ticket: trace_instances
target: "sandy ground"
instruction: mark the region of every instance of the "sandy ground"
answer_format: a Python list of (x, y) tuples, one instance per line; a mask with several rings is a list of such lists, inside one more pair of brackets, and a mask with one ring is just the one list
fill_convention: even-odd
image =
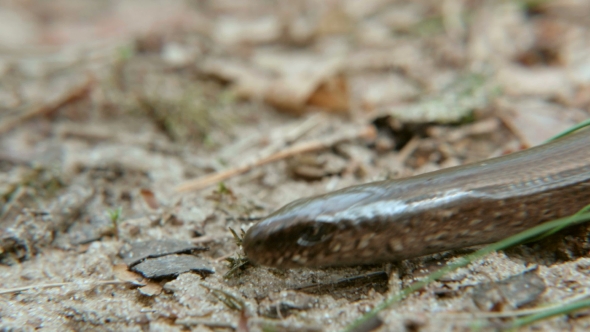
[[(246, 230), (260, 218), (295, 199), (380, 179), (409, 176), (517, 151), (540, 143), (564, 129), (587, 118), (590, 107), (590, 3), (583, 1), (518, 2), (474, 1), (295, 1), (286, 3), (261, 1), (127, 1), (114, 2), (53, 1), (0, 2), (0, 325), (2, 330), (236, 331), (339, 331), (404, 287), (472, 250), (468, 249), (377, 266), (312, 269), (279, 269), (248, 265), (230, 230)], [(511, 322), (515, 313), (585, 297), (590, 281), (587, 229), (579, 226), (544, 240), (488, 256), (450, 274), (380, 313), (373, 323), (377, 331), (435, 331), (492, 330)], [(589, 330), (588, 309), (538, 322), (523, 330)], [(138, 241), (148, 245), (145, 261), (156, 265), (155, 277), (143, 278), (139, 260), (131, 262), (126, 255)], [(164, 240), (175, 248), (156, 248)], [(183, 259), (177, 266), (163, 260)]]

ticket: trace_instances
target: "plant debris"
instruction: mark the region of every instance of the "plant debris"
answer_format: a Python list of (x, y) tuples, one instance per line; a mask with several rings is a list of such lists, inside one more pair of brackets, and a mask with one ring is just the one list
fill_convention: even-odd
[[(275, 269), (250, 264), (239, 247), (240, 232), (291, 201), (367, 182), (405, 177), (502, 155), (544, 142), (561, 129), (590, 118), (590, 1), (335, 0), (331, 1), (136, 1), (96, 2), (32, 0), (0, 3), (0, 285), (2, 292), (0, 329), (94, 330), (98, 326), (117, 331), (207, 329), (319, 331), (341, 330), (408, 285), (464, 255), (467, 251), (454, 251), (381, 266), (361, 266), (320, 269)], [(544, 307), (581, 299), (590, 287), (587, 226), (553, 236), (549, 245), (534, 243), (493, 254), (423, 288), (378, 315), (364, 330), (456, 331), (473, 329), (474, 324), (510, 323), (525, 313), (536, 314)], [(590, 316), (582, 314), (563, 315), (536, 322), (532, 330), (585, 330)], [(487, 283), (521, 274), (524, 266), (534, 266), (546, 290), (536, 280)], [(472, 299), (476, 285), (483, 285), (479, 306)]]
[(475, 303), (481, 310), (490, 311), (501, 311), (519, 308), (536, 300), (547, 288), (542, 278), (539, 277), (535, 269), (513, 276), (497, 282), (493, 282), (482, 284), (475, 288), (473, 294), (473, 299)]
[(131, 267), (132, 270), (139, 273), (147, 278), (159, 279), (169, 277), (175, 277), (183, 273), (191, 271), (204, 275), (213, 274), (215, 271), (205, 260), (191, 255), (175, 255), (177, 254), (160, 257), (147, 259), (140, 263)]
[(136, 242), (131, 244), (120, 253), (121, 257), (123, 257), (124, 261), (128, 266), (133, 267), (147, 258), (155, 258), (168, 255), (208, 250), (209, 248), (197, 246), (189, 242), (172, 239), (165, 239), (161, 240), (156, 240)]

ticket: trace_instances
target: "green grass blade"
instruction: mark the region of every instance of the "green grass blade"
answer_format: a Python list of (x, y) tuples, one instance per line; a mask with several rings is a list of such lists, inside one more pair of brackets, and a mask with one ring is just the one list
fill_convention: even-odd
[(570, 134), (582, 128), (590, 125), (590, 119), (586, 119), (588, 120), (583, 121), (555, 136), (546, 141), (547, 142), (548, 142), (561, 138)]
[(530, 315), (516, 320), (508, 327), (511, 329), (515, 329), (535, 322), (544, 319), (556, 316), (570, 313), (585, 308), (590, 307), (590, 298), (585, 300), (578, 301), (558, 307), (549, 309), (545, 311), (536, 314)]

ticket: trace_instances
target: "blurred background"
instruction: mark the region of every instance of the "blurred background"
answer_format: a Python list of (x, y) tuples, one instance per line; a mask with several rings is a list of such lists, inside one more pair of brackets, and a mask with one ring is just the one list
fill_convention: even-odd
[[(295, 280), (261, 271), (227, 283), (221, 276), (230, 268), (218, 258), (235, 254), (238, 249), (226, 227), (247, 228), (247, 218), (266, 215), (291, 200), (369, 181), (407, 176), (514, 152), (540, 143), (588, 117), (590, 109), (590, 1), (576, 0), (535, 1), (393, 0), (200, 1), (176, 0), (66, 1), (0, 1), (0, 271), (4, 288), (37, 283), (113, 279), (121, 247), (134, 241), (168, 238), (209, 245), (205, 258), (217, 271), (206, 279), (219, 287), (239, 294), (254, 307)], [(206, 315), (178, 298), (189, 296), (215, 306), (215, 320), (239, 323), (240, 315), (194, 290), (171, 284), (195, 277), (184, 274), (168, 286), (176, 290), (156, 306), (159, 313), (146, 316), (144, 304), (129, 297), (113, 305), (101, 291), (91, 300), (79, 301), (53, 292), (42, 295), (63, 303), (34, 313), (27, 301), (0, 302), (4, 326), (57, 327), (68, 322), (77, 330), (94, 326), (90, 315), (118, 330), (146, 325), (168, 328), (174, 325), (168, 305), (176, 304), (175, 318)], [(353, 291), (346, 302), (330, 303), (329, 328), (340, 328), (355, 317), (353, 313), (340, 319), (337, 312), (355, 305)], [(310, 313), (311, 325), (323, 326), (322, 312)], [(111, 291), (123, 297), (136, 290), (114, 287)], [(435, 329), (439, 323), (426, 321), (423, 326)], [(101, 300), (111, 305), (96, 309)], [(256, 317), (266, 318), (260, 306)], [(578, 257), (575, 249), (564, 256)]]

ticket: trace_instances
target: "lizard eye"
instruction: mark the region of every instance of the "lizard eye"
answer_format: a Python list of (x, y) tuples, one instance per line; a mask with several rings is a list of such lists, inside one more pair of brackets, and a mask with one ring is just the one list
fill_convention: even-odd
[(332, 228), (329, 224), (323, 223), (314, 223), (313, 225), (307, 226), (303, 231), (302, 229), (302, 234), (297, 241), (298, 244), (302, 246), (311, 246), (324, 241), (331, 237), (329, 232)]

